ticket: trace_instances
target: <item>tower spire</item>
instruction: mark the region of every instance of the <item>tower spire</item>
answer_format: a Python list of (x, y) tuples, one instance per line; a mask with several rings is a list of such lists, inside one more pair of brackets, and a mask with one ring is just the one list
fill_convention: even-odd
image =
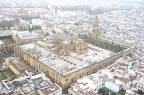
[(94, 16), (92, 27), (92, 36), (94, 39), (98, 39), (99, 38), (101, 34), (99, 30), (99, 25), (98, 16), (96, 16), (95, 18)]

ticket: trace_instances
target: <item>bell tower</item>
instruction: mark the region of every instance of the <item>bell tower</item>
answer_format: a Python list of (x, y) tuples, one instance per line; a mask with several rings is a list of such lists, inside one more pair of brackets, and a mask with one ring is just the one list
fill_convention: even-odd
[(93, 32), (91, 34), (93, 39), (99, 39), (101, 35), (100, 30), (99, 32), (99, 27), (98, 16), (96, 16), (95, 18), (94, 16), (92, 27), (91, 26), (92, 30), (91, 32)]

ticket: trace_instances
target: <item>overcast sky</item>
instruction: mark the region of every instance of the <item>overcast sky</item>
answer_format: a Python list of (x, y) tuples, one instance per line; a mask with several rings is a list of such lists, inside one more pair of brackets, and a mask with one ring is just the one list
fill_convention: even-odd
[[(45, 2), (43, 1), (48, 2), (53, 5), (95, 5), (99, 4), (104, 5), (119, 4), (127, 4), (127, 3), (131, 4), (129, 3), (133, 4), (137, 2), (144, 1), (144, 0), (34, 0), (34, 2), (38, 2), (38, 1), (41, 2)], [(23, 0), (26, 1), (32, 1), (33, 2), (32, 0)]]
[(0, 2), (12, 2), (10, 1), (22, 2), (22, 4), (28, 3), (35, 4), (39, 4), (40, 2), (44, 2), (48, 3), (52, 5), (63, 6), (80, 5), (85, 5), (96, 6), (100, 7), (98, 6), (117, 6), (129, 4), (130, 5), (134, 5), (139, 2), (144, 2), (144, 0), (0, 0)]

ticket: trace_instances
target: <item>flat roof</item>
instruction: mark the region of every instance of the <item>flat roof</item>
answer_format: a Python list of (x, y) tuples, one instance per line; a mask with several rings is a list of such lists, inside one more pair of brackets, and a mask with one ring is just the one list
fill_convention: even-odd
[(19, 31), (17, 34), (17, 36), (21, 39), (35, 39), (39, 37), (37, 33), (33, 32), (25, 31)]
[[(5, 94), (13, 93), (13, 95), (14, 95), (18, 92), (16, 92), (18, 87), (20, 92), (20, 89), (25, 95), (37, 92), (37, 90), (44, 90), (46, 87), (48, 91), (52, 91), (48, 93), (50, 93), (50, 94), (58, 90), (61, 91), (61, 88), (57, 85), (56, 84), (51, 82), (49, 79), (49, 78), (46, 77), (45, 74), (36, 74), (38, 75), (30, 76), (25, 76), (19, 77), (15, 79), (11, 80), (1, 80), (0, 83), (0, 92), (1, 90), (0, 94), (7, 93)], [(52, 89), (52, 88), (56, 88), (57, 89)]]
[[(52, 94), (56, 93), (60, 93), (61, 91), (61, 89), (58, 85), (54, 84), (52, 84), (52, 85), (46, 88), (42, 89), (41, 89), (37, 92), (43, 93), (41, 94), (43, 95), (43, 94), (46, 95)], [(56, 94), (56, 95), (57, 95), (58, 94)], [(62, 94), (60, 94), (60, 95), (61, 95)]]
[[(49, 48), (43, 47), (41, 46), (36, 43), (30, 43), (32, 44), (28, 44), (20, 46), (20, 48), (29, 52), (36, 56), (37, 56), (38, 59), (41, 63), (46, 65), (53, 69), (57, 72), (63, 75), (64, 76), (68, 75), (69, 74), (74, 72), (91, 65), (92, 64), (99, 62), (105, 59), (110, 57), (116, 53), (100, 48), (90, 44), (88, 44), (88, 49), (82, 54), (78, 54), (74, 52), (69, 52), (71, 53), (67, 56), (59, 56), (53, 52), (48, 49)], [(47, 42), (46, 44), (48, 44)]]
[(104, 83), (107, 78), (107, 77), (104, 73), (98, 72), (97, 73), (83, 77), (84, 78), (79, 79), (75, 82), (73, 83), (69, 89), (69, 90), (81, 95), (83, 94), (90, 93), (91, 91), (92, 95), (94, 95), (96, 94), (96, 90), (100, 88), (98, 87), (101, 87)]

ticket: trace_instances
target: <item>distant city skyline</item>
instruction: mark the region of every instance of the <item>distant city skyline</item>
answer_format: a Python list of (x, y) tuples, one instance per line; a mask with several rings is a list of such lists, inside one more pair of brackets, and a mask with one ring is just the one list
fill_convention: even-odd
[(5, 1), (1, 0), (0, 1), (2, 3), (9, 3), (13, 1), (15, 1), (19, 3), (21, 3), (25, 5), (26, 4), (39, 5), (41, 3), (47, 3), (51, 5), (60, 6), (72, 6), (81, 5), (85, 5), (97, 7), (110, 7), (114, 6), (113, 7), (117, 6), (130, 5), (136, 5), (140, 3), (144, 3), (144, 0), (92, 0), (94, 1), (90, 0), (3, 0)]

